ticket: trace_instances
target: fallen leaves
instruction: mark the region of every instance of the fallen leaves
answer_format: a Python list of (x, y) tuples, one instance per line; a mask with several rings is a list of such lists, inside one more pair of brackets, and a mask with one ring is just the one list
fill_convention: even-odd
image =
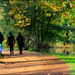
[(5, 63), (5, 65), (9, 65), (14, 64), (13, 62), (11, 63)]

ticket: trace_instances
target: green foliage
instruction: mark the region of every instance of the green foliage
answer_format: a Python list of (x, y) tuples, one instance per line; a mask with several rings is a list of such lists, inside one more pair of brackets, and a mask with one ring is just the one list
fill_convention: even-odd
[[(4, 17), (3, 21), (2, 19), (3, 23), (2, 22), (3, 26), (0, 26), (7, 31), (7, 28), (8, 30), (8, 31), (12, 31), (14, 33), (16, 32), (15, 36), (16, 36), (18, 31), (20, 30), (23, 34), (24, 32), (26, 36), (28, 36), (32, 35), (35, 39), (36, 38), (37, 43), (41, 44), (42, 42), (42, 44), (47, 43), (52, 41), (54, 42), (58, 42), (60, 41), (64, 43), (65, 41), (65, 43), (69, 43), (70, 41), (70, 39), (69, 34), (70, 36), (69, 30), (73, 31), (72, 30), (73, 27), (74, 29), (75, 25), (74, 18), (75, 16), (73, 16), (75, 13), (74, 8), (75, 10), (75, 8), (71, 7), (71, 3), (67, 1), (62, 1), (64, 2), (58, 1), (60, 2), (54, 1), (43, 1), (41, 0), (37, 2), (37, 0), (33, 1), (29, 0), (25, 2), (20, 0), (16, 1), (9, 0), (5, 1), (5, 0), (2, 1), (2, 0), (1, 1), (1, 3), (3, 2), (7, 5), (4, 5), (3, 10), (4, 8)], [(69, 28), (68, 25), (68, 21), (71, 26)], [(6, 33), (4, 32), (7, 36), (7, 32)], [(25, 39), (27, 40), (28, 37)]]

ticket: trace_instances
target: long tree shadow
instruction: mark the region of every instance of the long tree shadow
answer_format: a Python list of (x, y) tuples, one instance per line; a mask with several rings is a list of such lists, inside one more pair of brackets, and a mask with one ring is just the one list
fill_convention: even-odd
[[(34, 60), (22, 61), (10, 62), (4, 62), (0, 61), (0, 63), (4, 63), (2, 64), (7, 63), (19, 63), (28, 62), (32, 62), (43, 61), (54, 60), (54, 61), (59, 60), (61, 60), (57, 58), (55, 59), (44, 59), (38, 60)], [(60, 62), (63, 63), (65, 62)]]
[[(44, 66), (48, 65), (46, 66), (54, 65), (59, 66), (57, 65), (64, 64), (64, 62), (56, 63), (57, 62), (53, 63), (46, 63), (40, 64), (42, 63), (38, 64), (34, 63), (35, 64), (29, 64), (21, 66), (19, 66), (13, 67), (15, 66), (9, 67), (9, 69), (13, 68), (26, 67), (31, 67), (40, 66)], [(1, 62), (1, 63), (9, 66), (10, 65), (8, 64), (13, 65), (17, 63), (11, 62), (7, 62), (9, 63), (3, 62)], [(26, 63), (25, 60), (24, 62), (20, 62), (22, 63)], [(19, 61), (18, 63), (20, 63)]]
[[(27, 57), (36, 56), (41, 56), (42, 57), (46, 55), (47, 54), (37, 53), (36, 54), (32, 52), (30, 53), (25, 53), (21, 55), (17, 54), (12, 55), (8, 54), (2, 54), (2, 57), (1, 58), (7, 59), (8, 57), (11, 58), (23, 57)], [(7, 58), (3, 58), (6, 56), (7, 56)]]
[[(71, 75), (71, 73), (67, 73), (66, 72), (68, 71), (66, 69), (70, 68), (68, 67), (64, 67), (62, 68), (58, 68), (46, 69), (42, 69), (30, 71), (24, 71), (17, 73), (19, 74), (14, 73), (8, 74), (6, 75), (16, 75), (14, 74), (19, 75), (49, 75), (47, 74), (52, 75)], [(67, 74), (63, 74), (65, 73), (66, 73)], [(65, 70), (64, 71), (64, 69), (65, 69)], [(43, 71), (43, 72), (42, 73), (42, 71)], [(2, 74), (1, 73), (1, 75), (2, 75)], [(3, 75), (4, 75), (4, 74), (3, 73)]]
[[(59, 59), (43, 59), (43, 60), (17, 61), (17, 62), (0, 62), (1, 64), (4, 64), (9, 66), (9, 65), (19, 64), (19, 63), (22, 64), (25, 63), (26, 65), (23, 65), (23, 67), (26, 67), (27, 66), (27, 67), (33, 67), (34, 66), (35, 67), (35, 66), (46, 66), (47, 65), (47, 66), (50, 66), (50, 65), (56, 65), (56, 66), (61, 64), (66, 64), (64, 62), (59, 62)], [(9, 67), (10, 70), (11, 68), (18, 68), (22, 66), (15, 66), (15, 67), (13, 66), (12, 67)], [(51, 63), (49, 61), (51, 61), (54, 60), (54, 62), (51, 62)], [(44, 61), (43, 63), (38, 63)], [(28, 63), (32, 63), (32, 64), (28, 64)], [(36, 61), (38, 64), (36, 64)], [(27, 63), (27, 64), (26, 63)]]
[[(58, 59), (60, 58), (56, 58), (54, 59), (46, 59), (36, 60), (32, 60), (28, 61), (30, 60), (26, 61), (22, 61), (12, 62), (4, 62), (0, 61), (0, 63), (19, 63), (26, 62), (30, 62), (43, 61), (54, 60), (54, 61), (59, 60), (61, 60), (62, 59), (67, 61), (67, 63), (75, 63), (75, 58), (64, 58)], [(14, 56), (14, 58), (15, 58), (15, 57)], [(6, 57), (6, 59), (7, 59), (7, 58)], [(64, 63), (65, 63), (65, 62), (64, 61)]]

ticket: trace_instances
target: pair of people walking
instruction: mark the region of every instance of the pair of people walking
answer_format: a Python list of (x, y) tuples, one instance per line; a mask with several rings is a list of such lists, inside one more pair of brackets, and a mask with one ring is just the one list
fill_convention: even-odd
[[(10, 31), (8, 37), (7, 42), (10, 47), (10, 55), (14, 54), (13, 49), (15, 42), (15, 38)], [(21, 33), (20, 31), (16, 39), (19, 47), (19, 54), (22, 54), (22, 47), (24, 47), (24, 39)]]

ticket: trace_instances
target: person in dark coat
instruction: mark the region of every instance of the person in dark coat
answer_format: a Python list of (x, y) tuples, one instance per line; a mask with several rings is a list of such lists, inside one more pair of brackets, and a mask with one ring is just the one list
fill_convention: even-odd
[(2, 52), (2, 48), (3, 36), (0, 31), (0, 55)]
[(22, 54), (22, 47), (24, 47), (24, 39), (20, 31), (17, 37), (17, 41), (19, 48), (19, 54)]
[(13, 49), (13, 47), (15, 43), (15, 39), (11, 32), (9, 32), (8, 36), (7, 43), (10, 47), (10, 55), (14, 54)]

